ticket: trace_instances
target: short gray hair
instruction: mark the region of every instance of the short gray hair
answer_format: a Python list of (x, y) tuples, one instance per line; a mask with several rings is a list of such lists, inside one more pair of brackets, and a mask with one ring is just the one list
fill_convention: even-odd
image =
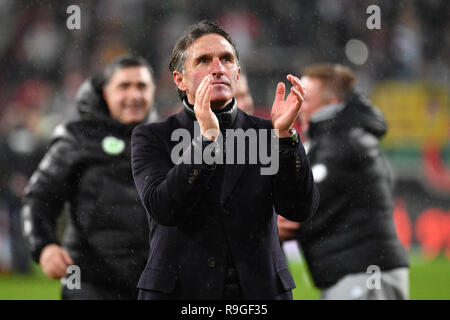
[[(169, 67), (170, 72), (178, 71), (184, 73), (186, 57), (185, 52), (197, 39), (204, 35), (209, 34), (217, 34), (223, 37), (230, 43), (233, 48), (236, 58), (238, 64), (239, 62), (239, 57), (238, 52), (235, 45), (230, 36), (221, 26), (214, 22), (206, 20), (202, 20), (196, 24), (190, 26), (185, 32), (177, 41), (172, 51)], [(186, 97), (186, 93), (178, 89), (178, 93), (181, 99), (184, 99)]]

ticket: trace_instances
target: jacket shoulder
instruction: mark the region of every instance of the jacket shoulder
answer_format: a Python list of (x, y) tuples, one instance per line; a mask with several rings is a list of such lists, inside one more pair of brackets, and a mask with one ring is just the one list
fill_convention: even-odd
[(64, 152), (69, 157), (74, 159), (83, 159), (87, 157), (97, 156), (103, 153), (101, 146), (100, 140), (101, 140), (103, 136), (102, 129), (98, 122), (82, 120), (75, 120), (58, 125), (54, 130), (52, 134), (49, 146), (49, 151), (56, 153)]
[(132, 138), (133, 139), (138, 136), (142, 135), (146, 136), (153, 135), (163, 135), (166, 133), (171, 133), (175, 126), (175, 116), (177, 115), (172, 115), (160, 121), (153, 122), (139, 125), (133, 129)]
[(52, 144), (56, 142), (56, 141), (63, 140), (75, 143), (79, 138), (79, 133), (81, 128), (77, 122), (66, 122), (68, 123), (63, 123), (56, 126), (51, 136), (51, 142)]
[(57, 126), (53, 132), (52, 137), (52, 141), (60, 139), (72, 140), (73, 141), (78, 141), (96, 136), (99, 130), (99, 121), (89, 120), (76, 120), (64, 123)]

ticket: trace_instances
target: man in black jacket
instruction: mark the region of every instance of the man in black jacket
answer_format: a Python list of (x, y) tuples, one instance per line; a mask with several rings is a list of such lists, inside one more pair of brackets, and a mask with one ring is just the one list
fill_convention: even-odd
[[(63, 285), (62, 299), (137, 299), (136, 283), (145, 265), (148, 253), (148, 230), (145, 211), (141, 204), (133, 182), (130, 160), (130, 139), (133, 128), (138, 124), (146, 122), (153, 104), (155, 90), (151, 68), (143, 58), (131, 56), (122, 56), (111, 62), (105, 69), (103, 74), (89, 79), (81, 86), (77, 95), (77, 103), (80, 119), (58, 127), (50, 147), (28, 184), (22, 210), (23, 232), (28, 242), (34, 261), (39, 262), (46, 276), (57, 279), (65, 277), (68, 265), (77, 265), (82, 287)], [(61, 246), (56, 234), (56, 222), (66, 202), (70, 204), (70, 217), (65, 230)]]
[[(234, 98), (240, 74), (237, 51), (228, 34), (215, 23), (204, 21), (190, 27), (177, 42), (172, 53), (170, 68), (184, 106), (183, 110), (161, 122), (137, 127), (132, 135), (132, 166), (136, 186), (148, 214), (150, 229), (150, 250), (148, 263), (138, 283), (140, 299), (291, 299), (295, 285), (287, 267), (278, 239), (274, 205), (278, 213), (294, 221), (304, 220), (314, 214), (318, 201), (318, 193), (314, 186), (307, 158), (297, 133), (290, 131), (301, 106), (303, 89), (298, 78), (288, 75), (293, 86), (285, 101), (285, 85), (279, 82), (272, 112), (272, 121), (251, 116), (238, 109)], [(261, 161), (251, 164), (246, 160), (253, 155), (250, 146), (265, 146), (272, 140), (263, 135), (273, 128), (278, 129), (279, 147), (270, 154), (279, 160), (279, 168), (271, 175), (264, 175)], [(262, 133), (253, 142), (232, 154), (229, 148), (238, 138), (226, 139), (226, 150), (219, 142), (222, 136), (234, 135), (233, 129), (248, 132), (259, 128)], [(178, 144), (173, 135), (184, 132), (188, 137), (188, 142), (178, 158), (173, 156), (173, 150)], [(235, 162), (242, 156), (246, 158), (243, 164)], [(222, 165), (225, 151), (228, 160)], [(214, 161), (208, 161), (208, 155), (215, 157)]]
[(408, 257), (397, 237), (392, 217), (393, 207), (390, 172), (378, 146), (379, 139), (386, 133), (386, 124), (383, 116), (379, 110), (371, 106), (353, 91), (354, 76), (351, 70), (339, 65), (319, 64), (305, 68), (303, 80), (307, 91), (301, 114), (303, 128), (307, 127), (310, 148), (308, 154), (311, 164), (315, 182), (321, 194), (321, 201), (316, 215), (301, 225), (297, 232), (299, 224), (279, 218), (279, 233), (282, 240), (298, 238), (313, 279), (317, 287), (322, 289), (322, 299), (407, 299), (409, 294), (408, 269)]

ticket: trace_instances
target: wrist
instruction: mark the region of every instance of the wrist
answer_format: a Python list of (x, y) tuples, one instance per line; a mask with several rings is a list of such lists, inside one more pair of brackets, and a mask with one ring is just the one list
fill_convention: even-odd
[(298, 133), (295, 128), (291, 128), (289, 131), (289, 135), (284, 137), (279, 136), (279, 141), (280, 145), (287, 145), (296, 146), (300, 142), (300, 138)]
[(213, 141), (217, 140), (217, 138), (219, 134), (219, 130), (215, 129), (209, 129), (205, 131), (203, 131), (201, 132), (202, 136), (207, 139)]
[(282, 130), (277, 130), (276, 133), (279, 138), (284, 138), (291, 137), (293, 134), (292, 129), (286, 129)]

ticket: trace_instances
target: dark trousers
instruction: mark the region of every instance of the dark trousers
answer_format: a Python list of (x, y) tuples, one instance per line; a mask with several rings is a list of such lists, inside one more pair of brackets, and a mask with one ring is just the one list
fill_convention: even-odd
[[(139, 300), (177, 300), (180, 298), (174, 293), (172, 293), (168, 294), (152, 290), (140, 289), (139, 288), (138, 299)], [(292, 300), (293, 298), (291, 290), (286, 292), (278, 296), (276, 296), (269, 300)], [(244, 300), (244, 299), (241, 295), (239, 298), (233, 297), (232, 298), (225, 296), (225, 292), (224, 294), (224, 300)]]

